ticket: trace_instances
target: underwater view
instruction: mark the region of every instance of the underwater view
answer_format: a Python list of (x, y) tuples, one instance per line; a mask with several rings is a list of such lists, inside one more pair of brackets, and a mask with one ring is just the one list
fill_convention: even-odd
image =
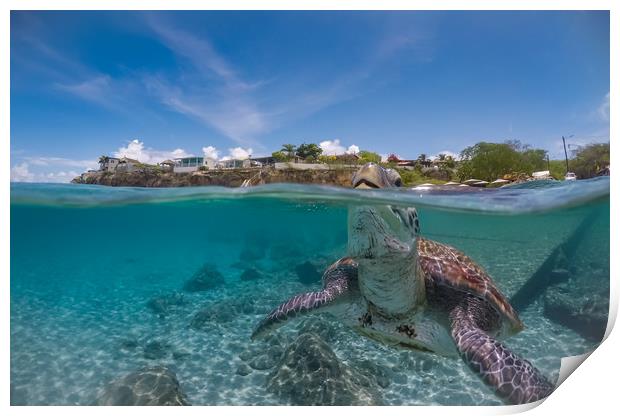
[(607, 324), (610, 270), (610, 226), (609, 177), (573, 182), (536, 181), (494, 190), (468, 188), (435, 191), (426, 189), (360, 190), (287, 184), (231, 189), (212, 187), (161, 189), (115, 188), (85, 185), (11, 184), (11, 236), (10, 373), (12, 405), (173, 404), (210, 405), (500, 405), (505, 403), (458, 354), (451, 355), (374, 340), (329, 313), (300, 313), (256, 338), (251, 336), (272, 310), (296, 294), (322, 291), (321, 274), (337, 260), (348, 255), (351, 235), (349, 215), (360, 207), (416, 207), (419, 238), (453, 246), (483, 268), (523, 322), (523, 330), (500, 339), (508, 349), (531, 363), (552, 385), (558, 378), (561, 358), (591, 351), (601, 342)]

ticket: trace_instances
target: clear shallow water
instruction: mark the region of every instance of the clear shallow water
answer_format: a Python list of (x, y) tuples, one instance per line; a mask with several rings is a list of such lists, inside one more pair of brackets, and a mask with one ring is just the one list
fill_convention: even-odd
[[(147, 189), (117, 188), (77, 185), (14, 184), (11, 189), (11, 404), (91, 404), (109, 382), (146, 366), (164, 365), (174, 371), (191, 404), (292, 404), (265, 387), (277, 364), (257, 366), (254, 359), (269, 350), (285, 350), (308, 322), (319, 328), (340, 361), (361, 371), (371, 363), (389, 374), (377, 389), (386, 404), (497, 404), (501, 403), (460, 360), (422, 353), (392, 349), (362, 338), (335, 322), (307, 318), (285, 325), (270, 343), (250, 342), (251, 330), (267, 311), (296, 293), (318, 289), (320, 281), (304, 284), (299, 279), (295, 267), (309, 260), (321, 269), (346, 254), (346, 220), (348, 204), (386, 204), (415, 205), (419, 212), (423, 236), (456, 246), (483, 266), (518, 310), (527, 328), (504, 343), (536, 365), (550, 380), (557, 378), (562, 357), (591, 351), (601, 339), (583, 328), (599, 323), (609, 292), (609, 179), (603, 178), (589, 181), (525, 185), (497, 190), (387, 191), (359, 191), (296, 185), (281, 185), (244, 189), (205, 188)], [(205, 292), (183, 292), (183, 285), (205, 263), (215, 264), (227, 284)], [(182, 292), (184, 301), (161, 316), (147, 306), (154, 297)], [(211, 311), (211, 319), (199, 328), (192, 327), (192, 318), (205, 308)], [(250, 266), (264, 274), (260, 280), (242, 281), (240, 275)], [(571, 311), (576, 317), (562, 319)]]

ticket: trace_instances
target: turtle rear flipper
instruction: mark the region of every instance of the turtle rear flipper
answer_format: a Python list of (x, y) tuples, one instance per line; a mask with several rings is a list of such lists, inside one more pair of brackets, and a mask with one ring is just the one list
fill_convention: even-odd
[(522, 404), (541, 400), (553, 392), (554, 386), (528, 361), (518, 356), (497, 340), (484, 331), (477, 322), (475, 311), (480, 309), (476, 298), (471, 297), (453, 309), (450, 315), (452, 329), (451, 333), (461, 357), (473, 371), (477, 373), (485, 383), (493, 388), (498, 396), (510, 404)]
[(344, 257), (330, 266), (323, 275), (323, 290), (305, 293), (294, 296), (270, 312), (256, 327), (251, 336), (253, 340), (263, 337), (273, 330), (283, 325), (291, 319), (296, 317), (318, 312), (329, 312), (343, 303), (349, 303), (357, 290), (357, 264), (353, 259)]

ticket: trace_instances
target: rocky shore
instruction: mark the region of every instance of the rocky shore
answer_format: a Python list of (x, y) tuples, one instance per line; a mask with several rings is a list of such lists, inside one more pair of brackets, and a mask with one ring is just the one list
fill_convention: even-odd
[(186, 173), (174, 173), (169, 171), (143, 170), (131, 172), (109, 172), (103, 171), (87, 172), (73, 179), (71, 183), (82, 184), (90, 184), (112, 186), (150, 187), (172, 187), (205, 186), (212, 185), (230, 187), (239, 187), (247, 180), (251, 181), (253, 185), (275, 183), (290, 183), (328, 185), (348, 187), (350, 184), (351, 176), (355, 168), (342, 167), (338, 168), (321, 170), (279, 169), (271, 168), (255, 169), (236, 169), (201, 171)]

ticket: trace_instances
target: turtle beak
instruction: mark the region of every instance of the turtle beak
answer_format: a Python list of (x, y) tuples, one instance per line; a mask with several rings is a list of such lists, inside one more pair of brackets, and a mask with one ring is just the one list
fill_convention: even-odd
[(379, 189), (388, 186), (385, 172), (381, 166), (373, 163), (368, 163), (363, 166), (353, 175), (352, 184), (354, 189)]
[(368, 181), (362, 180), (358, 182), (357, 185), (354, 185), (354, 189), (377, 189), (380, 188), (373, 183), (369, 183)]

